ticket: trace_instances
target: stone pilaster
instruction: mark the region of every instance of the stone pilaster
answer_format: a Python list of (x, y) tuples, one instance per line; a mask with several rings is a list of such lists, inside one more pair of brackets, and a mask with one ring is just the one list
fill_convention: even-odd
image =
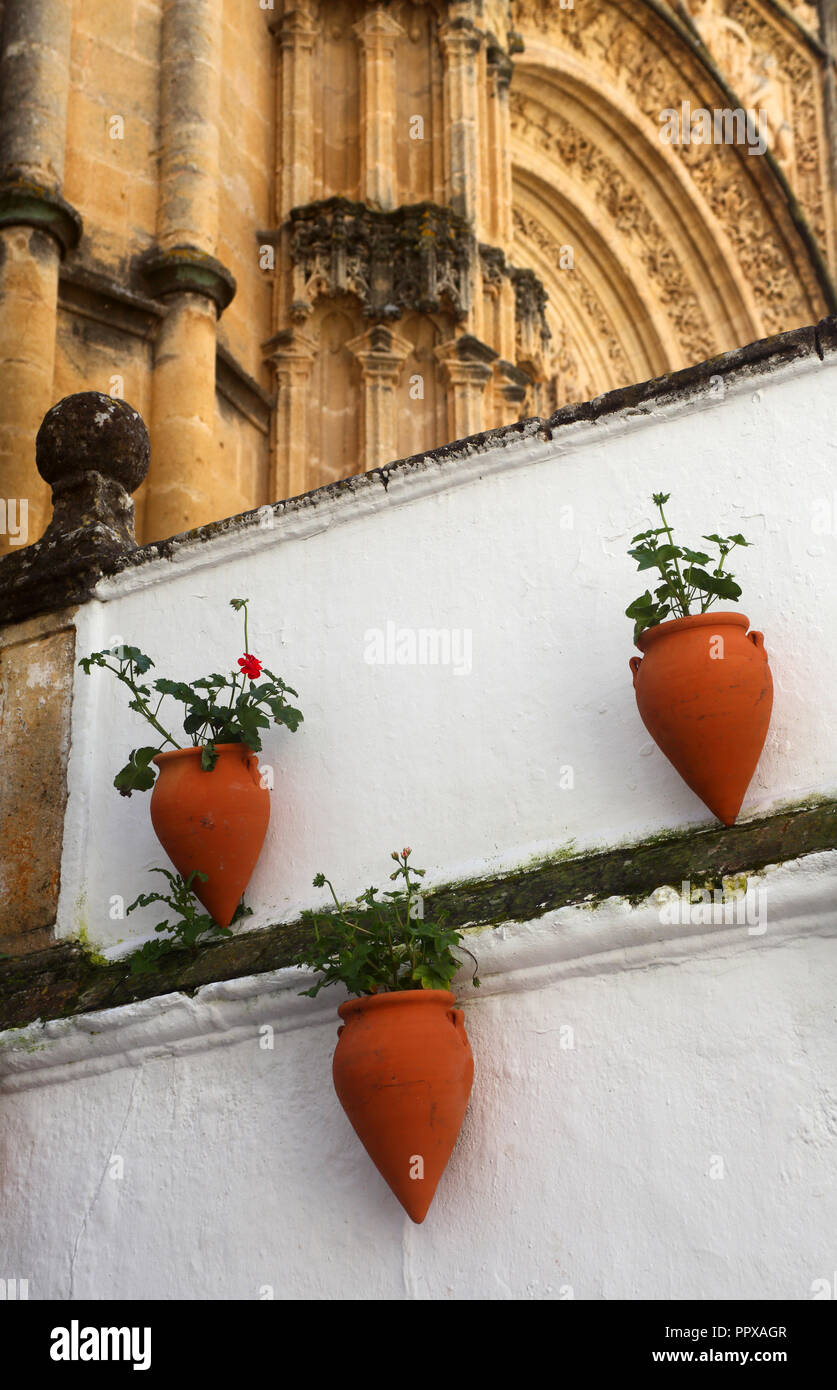
[(318, 345), (297, 327), (280, 332), (266, 347), (268, 356), (274, 367), (277, 387), (277, 400), (274, 415), (270, 500), (300, 495), (310, 487), (307, 466), (308, 442), (307, 416), (309, 383)]
[(354, 27), (361, 49), (361, 197), (372, 208), (388, 211), (397, 203), (396, 182), (395, 122), (396, 116), (396, 49), (399, 39), (405, 36), (405, 31), (395, 19), (380, 7), (368, 11)]
[(440, 42), (444, 64), (444, 95), (447, 168), (446, 178), (449, 201), (452, 208), (469, 222), (480, 236), (479, 217), (482, 174), (479, 121), (480, 100), (479, 77), (482, 58), (483, 38), (473, 19), (474, 6), (468, 0), (451, 3), (449, 20), (440, 31)]
[(498, 358), (495, 351), (469, 334), (436, 348), (436, 356), (442, 364), (449, 388), (449, 427), (451, 439), (460, 439), (483, 431), (487, 426), (487, 404), (486, 389), (493, 376), (492, 364)]
[(394, 460), (397, 455), (397, 389), (399, 375), (403, 364), (411, 349), (410, 343), (387, 327), (379, 324), (371, 327), (367, 332), (348, 342), (347, 346), (360, 363), (363, 386), (363, 405), (361, 443), (361, 468), (367, 470), (379, 467)]
[(313, 164), (314, 88), (313, 55), (319, 27), (304, 5), (292, 7), (294, 0), (289, 0), (289, 6), (284, 15), (270, 28), (279, 41), (280, 56), (277, 68), (278, 155), (276, 213), (278, 222), (285, 219), (292, 208), (308, 202), (312, 195)]
[[(48, 510), (48, 491), (36, 472), (33, 443), (40, 422), (52, 399), (57, 309), (58, 268), (61, 256), (78, 242), (82, 221), (61, 196), (65, 154), (71, 8), (66, 0), (5, 0), (0, 35), (0, 496), (27, 513), (28, 539), (34, 540), (44, 527)], [(4, 530), (0, 535), (0, 553), (21, 540)]]
[(488, 85), (487, 116), (487, 168), (485, 183), (486, 220), (491, 240), (508, 254), (513, 236), (512, 209), (511, 136), (509, 90), (513, 68), (511, 60), (504, 50), (495, 45), (489, 45), (486, 64)]
[(524, 417), (532, 412), (528, 409), (531, 398), (532, 385), (529, 375), (507, 360), (498, 359), (493, 365), (494, 374), (492, 395), (494, 419), (497, 425), (506, 424), (515, 419)]

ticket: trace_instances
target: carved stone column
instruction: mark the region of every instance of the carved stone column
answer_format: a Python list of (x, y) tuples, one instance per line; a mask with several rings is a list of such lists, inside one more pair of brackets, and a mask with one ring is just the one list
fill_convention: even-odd
[(492, 364), (497, 358), (496, 352), (470, 335), (465, 335), (436, 349), (436, 355), (443, 366), (450, 389), (449, 402), (449, 427), (452, 439), (460, 439), (481, 432), (487, 427), (486, 414), (486, 389), (493, 376)]
[(479, 122), (479, 62), (483, 38), (474, 21), (470, 0), (456, 0), (450, 5), (450, 20), (440, 31), (440, 41), (444, 62), (445, 123), (447, 146), (447, 181), (449, 201), (454, 210), (471, 223), (479, 236), (479, 200), (482, 176)]
[(362, 49), (361, 76), (361, 197), (371, 207), (386, 211), (391, 210), (397, 201), (396, 190), (395, 120), (396, 116), (396, 47), (398, 39), (405, 35), (405, 31), (397, 21), (380, 7), (368, 11), (354, 27)]
[(271, 32), (279, 39), (280, 57), (277, 67), (277, 97), (279, 166), (277, 170), (277, 218), (279, 222), (286, 218), (292, 208), (307, 203), (312, 196), (314, 103), (313, 51), (319, 25), (311, 16), (304, 4), (291, 8), (294, 0), (288, 0), (288, 7), (281, 19), (271, 26)]
[(158, 539), (223, 516), (229, 481), (223, 476), (215, 442), (215, 388), (216, 320), (235, 292), (235, 279), (215, 258), (218, 229), (218, 126), (221, 50), (221, 7), (213, 0), (165, 0), (163, 13), (160, 181), (156, 248), (139, 262), (151, 293), (169, 305), (156, 345), (152, 395), (152, 463), (145, 509), (146, 539)]
[[(19, 515), (26, 511), (26, 538), (33, 541), (44, 527), (48, 510), (48, 491), (36, 472), (33, 443), (40, 421), (52, 400), (57, 308), (58, 267), (61, 257), (78, 243), (82, 219), (60, 196), (64, 172), (71, 7), (63, 0), (5, 0), (0, 35), (0, 497), (16, 502)], [(14, 537), (0, 532), (0, 552), (20, 543), (23, 533)]]
[(363, 409), (361, 443), (362, 458), (361, 467), (367, 470), (379, 467), (394, 460), (397, 455), (397, 387), (401, 368), (411, 349), (411, 344), (391, 329), (381, 324), (372, 326), (366, 333), (346, 343), (360, 363), (363, 383)]
[(307, 408), (310, 375), (316, 356), (317, 344), (297, 328), (291, 328), (279, 333), (266, 346), (268, 358), (274, 365), (277, 387), (277, 402), (274, 414), (274, 427), (269, 500), (301, 495), (308, 489), (307, 455), (308, 451)]

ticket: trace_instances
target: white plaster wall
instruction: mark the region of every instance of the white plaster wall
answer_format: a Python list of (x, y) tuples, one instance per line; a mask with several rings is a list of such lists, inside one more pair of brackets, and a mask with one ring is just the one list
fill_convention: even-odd
[[(29, 1281), (29, 1298), (260, 1298), (268, 1285), (277, 1299), (423, 1299), (810, 1298), (837, 1266), (837, 1049), (833, 890), (836, 853), (770, 869), (757, 880), (769, 906), (766, 929), (662, 927), (659, 895), (634, 910), (617, 901), (476, 934), (483, 989), (460, 986), (476, 1063), (475, 1085), (462, 1133), (425, 1224), (413, 1226), (369, 1162), (337, 1102), (329, 1076), (341, 995), (332, 989), (314, 1001), (297, 996), (305, 979), (290, 971), (207, 987), (191, 1000), (179, 995), (0, 1035), (0, 1171), (3, 1175), (0, 1274)], [(258, 1045), (264, 1024), (274, 1027), (273, 1051)], [(124, 1176), (111, 1176), (115, 1156), (124, 1160)]]
[[(720, 399), (703, 392), (683, 404), (567, 427), (550, 441), (529, 432), (456, 462), (426, 464), (326, 497), (280, 516), (273, 529), (253, 529), (180, 549), (175, 561), (159, 561), (105, 582), (79, 615), (78, 655), (122, 639), (149, 651), (160, 673), (186, 679), (234, 664), (241, 651), (238, 618), (227, 605), (234, 595), (252, 599), (251, 649), (297, 688), (306, 721), (297, 734), (271, 730), (263, 758), (276, 769), (271, 828), (247, 895), (254, 927), (286, 919), (322, 899), (310, 881), (322, 869), (346, 898), (387, 877), (390, 851), (409, 843), (430, 884), (525, 862), (554, 851), (600, 847), (713, 820), (648, 738), (636, 711), (628, 663), (634, 647), (624, 607), (645, 585), (625, 551), (633, 534), (653, 522), (651, 492), (670, 491), (669, 515), (678, 539), (695, 545), (702, 532), (742, 530), (755, 546), (734, 555), (744, 611), (765, 634), (776, 691), (771, 731), (741, 815), (747, 817), (837, 786), (837, 584), (837, 364), (829, 358), (735, 385)], [(116, 952), (150, 933), (157, 918), (153, 908), (121, 921), (108, 916), (112, 896), (129, 901), (153, 881), (147, 870), (167, 861), (151, 830), (147, 795), (121, 799), (110, 784), (131, 747), (149, 740), (112, 677), (77, 673), (58, 934), (73, 935), (83, 926), (92, 941)], [(472, 633), (472, 668), (366, 664), (366, 633), (391, 623), (398, 629), (445, 628)], [(573, 768), (574, 788), (560, 787), (561, 768)]]

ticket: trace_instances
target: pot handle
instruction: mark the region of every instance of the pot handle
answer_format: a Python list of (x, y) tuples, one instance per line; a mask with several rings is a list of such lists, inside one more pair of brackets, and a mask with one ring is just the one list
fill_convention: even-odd
[(338, 1038), (342, 1035), (346, 1024), (342, 1024), (338, 1026), (337, 1034)]
[(453, 1024), (464, 1047), (469, 1047), (465, 1026), (464, 1011), (452, 1008), (447, 1011), (447, 1016)]
[(762, 653), (766, 661), (767, 657), (764, 642), (764, 635), (761, 631), (754, 631), (749, 632), (748, 636), (758, 650)]
[(633, 684), (636, 685), (637, 674), (643, 658), (635, 656), (629, 659), (629, 665), (633, 675)]
[(255, 752), (250, 751), (247, 761), (248, 770), (255, 785), (261, 789), (262, 785), (262, 775), (260, 770), (259, 757)]

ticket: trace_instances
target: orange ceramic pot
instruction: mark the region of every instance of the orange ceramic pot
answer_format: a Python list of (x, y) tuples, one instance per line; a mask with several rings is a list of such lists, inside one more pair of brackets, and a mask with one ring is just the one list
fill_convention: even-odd
[(670, 620), (643, 632), (636, 643), (645, 656), (630, 660), (639, 712), (648, 732), (688, 785), (722, 822), (733, 825), (757, 764), (767, 734), (773, 702), (773, 686), (762, 632), (748, 632), (749, 619), (739, 612), (717, 612)]
[(153, 760), (160, 770), (152, 792), (150, 811), (155, 834), (183, 879), (194, 869), (209, 875), (206, 882), (194, 880), (192, 890), (219, 926), (228, 927), (260, 854), (270, 816), (269, 791), (261, 785), (257, 757), (244, 743), (217, 744), (218, 758), (212, 771), (201, 770), (201, 748), (187, 748), (158, 754)]
[(343, 1020), (333, 1061), (333, 1080), (340, 1102), (371, 1159), (413, 1221), (423, 1222), (460, 1131), (473, 1081), (473, 1058), (465, 1030), (463, 1012), (454, 1008), (454, 994), (440, 989), (382, 993), (345, 1002), (337, 1011)]

